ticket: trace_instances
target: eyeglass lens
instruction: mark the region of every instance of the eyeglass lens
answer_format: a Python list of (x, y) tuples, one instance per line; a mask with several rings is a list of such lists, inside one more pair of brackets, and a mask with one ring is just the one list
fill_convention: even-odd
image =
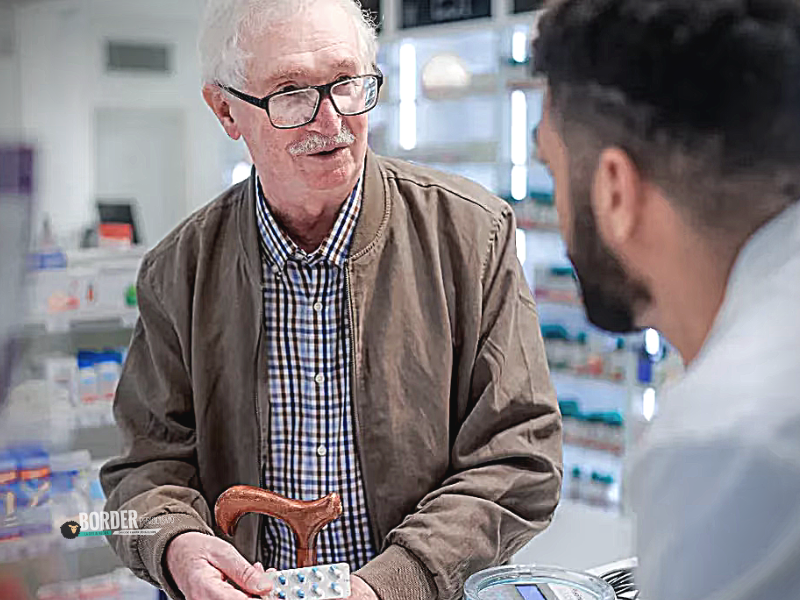
[[(298, 126), (310, 122), (313, 118), (320, 100), (320, 92), (315, 89), (301, 89), (303, 90), (290, 91), (274, 96), (270, 99), (268, 108), (271, 120), (275, 126), (282, 127)], [(378, 79), (374, 76), (365, 76), (341, 81), (331, 87), (331, 98), (337, 111), (344, 116), (359, 114), (367, 111), (374, 107), (377, 101)]]

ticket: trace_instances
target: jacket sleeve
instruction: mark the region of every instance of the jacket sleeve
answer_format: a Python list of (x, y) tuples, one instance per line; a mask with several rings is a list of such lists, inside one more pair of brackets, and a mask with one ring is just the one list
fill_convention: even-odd
[(103, 466), (100, 477), (107, 499), (106, 511), (136, 511), (139, 529), (160, 529), (156, 535), (109, 536), (109, 541), (123, 563), (141, 578), (166, 590), (173, 599), (182, 597), (163, 566), (166, 545), (180, 533), (194, 531), (212, 534), (212, 516), (206, 501), (197, 490), (196, 439), (191, 382), (175, 327), (160, 302), (149, 261), (145, 259), (138, 279), (137, 290), (140, 313), (114, 403), (115, 418), (125, 438), (126, 456), (112, 460)]
[(451, 471), (440, 487), (423, 498), (415, 511), (388, 535), (384, 552), (358, 572), (383, 600), (450, 600), (461, 597), (465, 580), (478, 570), (504, 563), (536, 534), (548, 526), (558, 502), (562, 477), (561, 420), (548, 370), (535, 306), (516, 254), (516, 224), (510, 207), (496, 220), (483, 267), (483, 300), (480, 337), (475, 356), (467, 408), (451, 449)]

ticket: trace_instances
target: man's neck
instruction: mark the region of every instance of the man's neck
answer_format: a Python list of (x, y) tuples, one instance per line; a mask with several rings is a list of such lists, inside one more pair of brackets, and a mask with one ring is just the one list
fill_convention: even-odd
[(673, 258), (672, 264), (663, 268), (664, 277), (653, 283), (654, 302), (652, 312), (646, 316), (646, 321), (663, 333), (678, 350), (687, 366), (694, 362), (700, 353), (710, 333), (725, 297), (727, 283), (735, 258), (735, 253), (726, 259), (721, 259), (719, 255), (706, 249), (702, 250), (686, 248), (685, 256)]
[(344, 198), (338, 205), (327, 205), (318, 211), (291, 210), (304, 207), (289, 206), (289, 210), (285, 211), (268, 200), (272, 214), (278, 224), (290, 239), (300, 248), (309, 253), (313, 252), (322, 245), (329, 235), (336, 221), (339, 210), (344, 202)]
[(291, 240), (300, 248), (309, 253), (318, 249), (331, 233), (339, 212), (342, 206), (352, 192), (352, 188), (332, 191), (324, 194), (305, 194), (301, 193), (288, 198), (276, 190), (264, 188), (265, 197), (271, 213), (280, 227)]

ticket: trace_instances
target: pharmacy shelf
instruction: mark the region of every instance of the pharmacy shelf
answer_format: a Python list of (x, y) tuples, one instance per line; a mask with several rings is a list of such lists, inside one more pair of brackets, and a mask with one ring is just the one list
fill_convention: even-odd
[[(472, 75), (467, 86), (459, 87), (435, 89), (422, 89), (417, 101), (422, 103), (427, 102), (435, 103), (444, 101), (461, 100), (466, 98), (492, 96), (497, 96), (499, 86), (503, 85), (501, 77), (495, 73), (477, 73)], [(379, 106), (384, 107), (388, 110), (394, 110), (399, 108), (400, 102), (397, 98), (390, 98), (390, 94), (382, 94)]]
[(58, 334), (77, 332), (128, 330), (133, 329), (137, 321), (139, 313), (137, 308), (113, 309), (87, 309), (44, 315), (32, 315), (26, 320), (25, 333), (29, 335)]
[(549, 223), (530, 219), (522, 215), (515, 213), (518, 228), (529, 231), (535, 231), (559, 234), (561, 233), (557, 224)]
[(547, 290), (545, 291), (537, 289), (534, 294), (537, 305), (547, 305), (584, 310), (581, 298), (572, 292), (557, 290)]
[[(155, 599), (159, 596), (153, 587), (151, 595), (147, 594), (148, 585), (140, 585), (136, 595), (122, 595), (98, 596), (93, 589), (82, 584), (98, 577), (108, 577), (124, 567), (120, 560), (102, 537), (88, 545), (68, 544), (69, 540), (56, 541), (47, 546), (41, 546), (36, 550), (17, 555), (14, 560), (6, 561), (0, 555), (0, 571), (14, 574), (20, 581), (25, 581), (31, 590), (37, 590), (37, 597), (43, 600), (53, 598), (61, 600), (65, 598), (136, 598), (136, 600)], [(65, 594), (51, 594), (51, 586), (61, 587), (66, 585), (73, 592)], [(7, 543), (0, 543), (1, 552)], [(74, 542), (89, 538), (77, 538)]]
[(79, 537), (73, 540), (64, 539), (58, 531), (51, 534), (4, 541), (0, 542), (0, 564), (6, 564), (31, 560), (50, 554), (60, 553), (97, 554), (96, 550), (103, 549), (113, 553), (104, 537), (98, 536)]
[(84, 411), (72, 409), (70, 414), (36, 414), (27, 419), (17, 415), (12, 415), (13, 429), (0, 422), (0, 447), (8, 447), (36, 443), (51, 452), (56, 453), (87, 449), (94, 459), (109, 459), (120, 455), (123, 450), (122, 436), (113, 418), (111, 406), (102, 410)]
[(601, 440), (580, 436), (572, 436), (565, 433), (563, 442), (565, 446), (569, 446), (575, 448), (607, 454), (621, 458), (625, 456), (625, 449), (624, 444), (611, 443)]
[(543, 77), (536, 77), (534, 78), (526, 77), (520, 78), (510, 78), (506, 83), (506, 87), (511, 90), (526, 90), (545, 91), (547, 86), (547, 80)]
[(629, 388), (625, 380), (610, 378), (612, 377), (594, 375), (577, 372), (569, 369), (560, 369), (551, 367), (551, 375), (562, 378), (566, 380), (573, 380), (591, 382), (596, 382), (604, 385), (608, 384), (628, 390)]
[(488, 142), (474, 142), (467, 144), (442, 144), (421, 146), (409, 151), (399, 151), (394, 154), (399, 158), (414, 162), (424, 163), (447, 164), (451, 165), (458, 164), (486, 164), (497, 165), (498, 145), (494, 140)]
[(80, 426), (73, 429), (70, 444), (70, 451), (87, 450), (94, 460), (114, 458), (121, 455), (124, 449), (122, 435), (116, 424), (113, 421), (94, 426)]
[[(591, 377), (575, 374), (570, 371), (552, 370), (551, 378), (560, 395), (572, 395), (580, 398), (584, 396), (593, 395), (612, 400), (604, 408), (619, 408), (618, 401), (622, 399), (626, 400), (633, 388), (626, 382), (618, 382), (603, 378)], [(592, 410), (602, 410), (604, 406), (601, 402), (597, 407), (592, 407)]]

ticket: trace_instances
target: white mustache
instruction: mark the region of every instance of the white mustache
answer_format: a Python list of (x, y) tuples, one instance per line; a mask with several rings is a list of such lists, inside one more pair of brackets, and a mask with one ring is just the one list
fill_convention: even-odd
[(307, 137), (289, 146), (288, 151), (294, 156), (307, 155), (330, 150), (343, 145), (349, 146), (355, 142), (355, 137), (346, 125), (343, 124), (341, 131), (335, 136), (324, 136), (315, 132), (309, 133)]

